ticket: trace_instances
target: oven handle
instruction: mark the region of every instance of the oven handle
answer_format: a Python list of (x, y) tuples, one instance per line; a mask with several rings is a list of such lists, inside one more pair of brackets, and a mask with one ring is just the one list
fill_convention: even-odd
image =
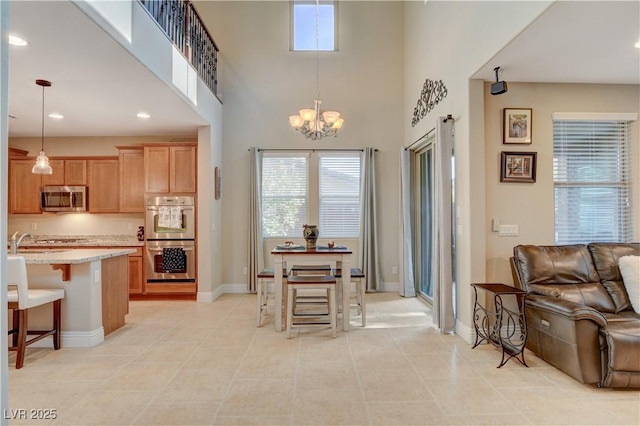
[[(186, 207), (180, 206), (166, 206), (169, 207), (182, 207), (180, 208), (184, 211), (193, 211), (194, 209), (194, 207), (190, 206)], [(150, 211), (158, 211), (160, 206), (150, 206), (152, 207), (147, 207), (147, 210)]]
[[(162, 252), (163, 250), (163, 248), (147, 248), (147, 251), (154, 252)], [(166, 248), (181, 248), (185, 251), (193, 251), (193, 247), (163, 247)]]

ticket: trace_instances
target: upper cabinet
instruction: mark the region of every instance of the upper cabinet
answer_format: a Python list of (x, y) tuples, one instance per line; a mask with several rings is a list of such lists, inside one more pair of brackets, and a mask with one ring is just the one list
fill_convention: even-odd
[(83, 186), (87, 185), (87, 162), (83, 159), (50, 159), (50, 164), (53, 170), (53, 175), (43, 175), (42, 182), (43, 185), (52, 185)]
[(144, 156), (144, 152), (143, 147), (118, 147), (119, 152), (120, 197), (120, 212), (145, 212), (145, 201), (144, 197), (145, 189)]
[(35, 163), (35, 158), (27, 159), (11, 159), (9, 167), (9, 210), (11, 214), (22, 214), (41, 213), (40, 204), (40, 188), (42, 184), (42, 175), (32, 173), (31, 171)]
[(119, 161), (117, 157), (111, 158), (91, 159), (87, 160), (88, 182), (89, 191), (88, 198), (89, 212), (94, 213), (119, 213), (120, 188), (119, 183)]
[(181, 144), (183, 145), (144, 146), (144, 153), (145, 186), (146, 192), (153, 193), (196, 193), (197, 165), (196, 144)]

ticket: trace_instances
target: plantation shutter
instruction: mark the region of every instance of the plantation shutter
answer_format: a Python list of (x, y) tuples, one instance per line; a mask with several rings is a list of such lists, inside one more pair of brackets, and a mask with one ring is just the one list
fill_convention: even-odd
[(319, 159), (319, 226), (321, 234), (324, 238), (342, 238), (359, 236), (360, 210), (360, 175), (361, 153), (340, 153), (338, 154), (320, 154)]
[(632, 240), (633, 225), (631, 196), (630, 143), (630, 118), (636, 119), (635, 115), (621, 114), (586, 114), (554, 113), (553, 118), (553, 168), (555, 207), (555, 244), (569, 244), (595, 242), (628, 242)]

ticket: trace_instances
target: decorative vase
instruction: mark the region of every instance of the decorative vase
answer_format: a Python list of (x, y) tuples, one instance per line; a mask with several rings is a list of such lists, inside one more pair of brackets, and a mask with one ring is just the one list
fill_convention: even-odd
[(319, 235), (319, 231), (317, 225), (309, 225), (305, 224), (303, 227), (303, 236), (306, 242), (306, 247), (309, 248), (315, 249), (317, 240)]

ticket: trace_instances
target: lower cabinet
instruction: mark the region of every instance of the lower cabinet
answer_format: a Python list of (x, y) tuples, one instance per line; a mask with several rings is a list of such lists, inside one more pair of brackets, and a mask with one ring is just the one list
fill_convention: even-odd
[(143, 249), (139, 247), (136, 247), (136, 253), (130, 254), (129, 257), (129, 273), (128, 277), (129, 295), (138, 295), (143, 293), (144, 289), (144, 270)]

